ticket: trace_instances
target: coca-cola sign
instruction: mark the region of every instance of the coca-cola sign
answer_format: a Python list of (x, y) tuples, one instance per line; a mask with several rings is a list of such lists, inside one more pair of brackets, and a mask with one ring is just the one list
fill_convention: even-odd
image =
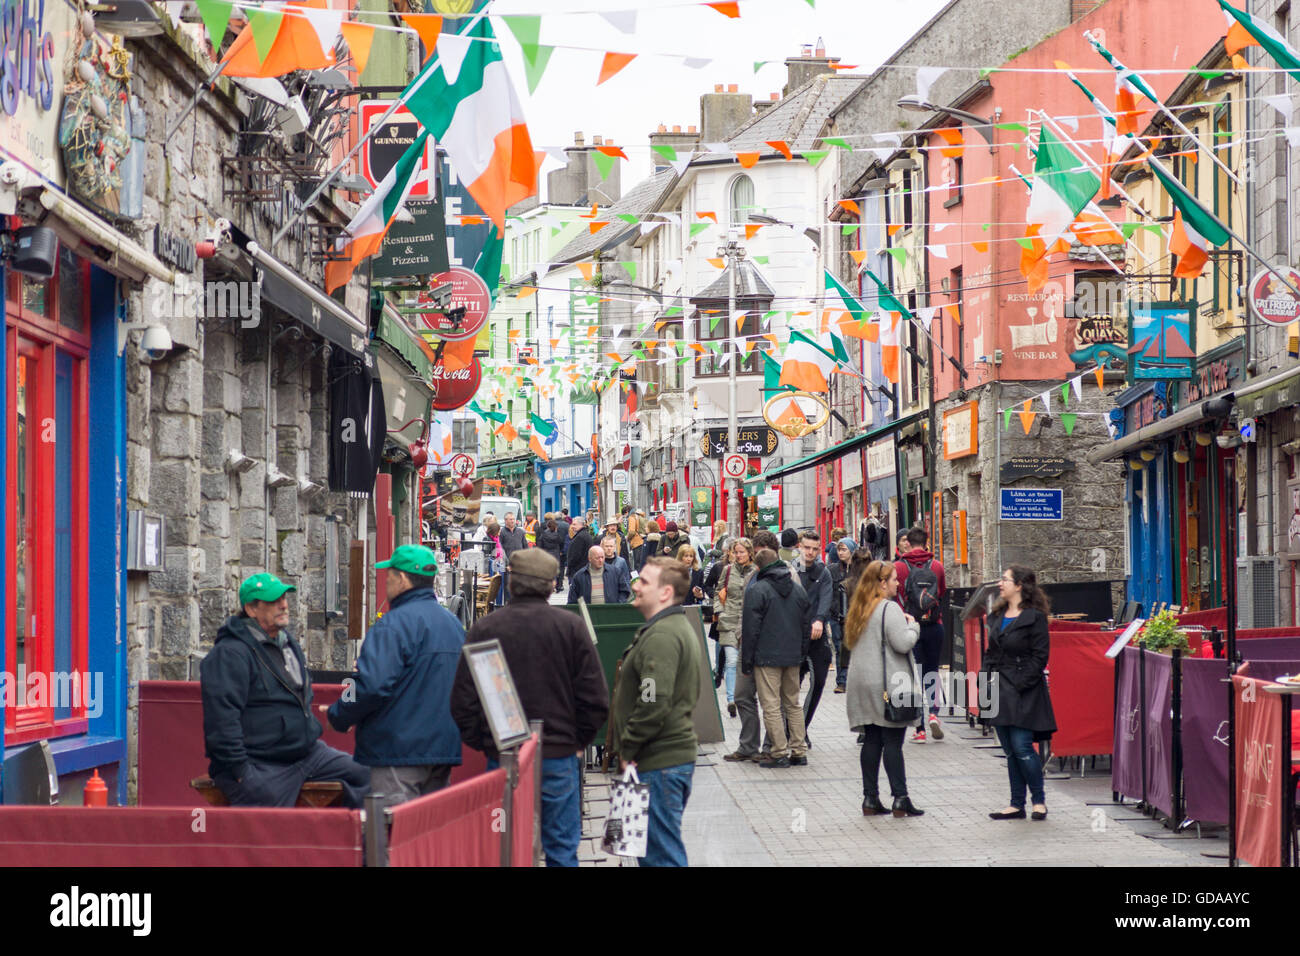
[[(464, 309), (464, 313), (453, 320), (448, 315), (434, 311), (421, 311), (421, 317), (425, 325), (437, 335), (446, 340), (461, 341), (475, 337), (486, 322), (491, 306), (491, 294), (485, 281), (471, 270), (455, 265), (447, 272), (439, 273), (431, 277), (429, 288), (434, 289), (448, 282), (452, 284), (450, 311)], [(422, 309), (430, 307), (431, 300), (426, 292), (416, 299)]]
[(454, 370), (448, 369), (441, 358), (433, 367), (431, 378), (431, 384), (434, 391), (432, 406), (435, 410), (446, 411), (457, 409), (465, 405), (473, 399), (481, 383), (482, 373), (480, 359), (476, 355), (467, 367)]

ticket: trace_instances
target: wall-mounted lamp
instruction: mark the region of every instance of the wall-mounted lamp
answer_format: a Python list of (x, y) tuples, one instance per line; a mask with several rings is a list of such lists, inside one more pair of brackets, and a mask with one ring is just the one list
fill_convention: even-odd
[(150, 362), (165, 357), (172, 349), (174, 345), (170, 333), (165, 326), (141, 322), (129, 323), (119, 321), (117, 329), (117, 355), (123, 356), (129, 332), (133, 330), (145, 330), (140, 343), (140, 349), (145, 360)]
[(252, 469), (257, 464), (256, 460), (235, 449), (230, 449), (225, 460), (224, 465), (226, 471), (236, 474), (242, 474)]
[(1150, 446), (1141, 448), (1139, 453), (1141, 458), (1144, 462), (1154, 460), (1156, 456), (1156, 451), (1152, 448)]
[(296, 477), (282, 473), (275, 466), (271, 466), (268, 470), (266, 480), (267, 485), (272, 488), (284, 487), (297, 484), (298, 480)]

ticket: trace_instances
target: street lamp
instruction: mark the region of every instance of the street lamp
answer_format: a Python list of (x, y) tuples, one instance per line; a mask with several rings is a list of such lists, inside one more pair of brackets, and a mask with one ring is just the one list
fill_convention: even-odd
[[(739, 360), (739, 351), (734, 344), (734, 333), (731, 329), (736, 307), (736, 273), (747, 252), (737, 239), (737, 232), (733, 229), (728, 229), (726, 243), (717, 247), (717, 257), (727, 259), (726, 271), (728, 276), (728, 304), (727, 325), (733, 340), (728, 372), (729, 416), (728, 450), (733, 454), (737, 452), (737, 364)], [(744, 475), (737, 479), (735, 507), (728, 507), (728, 527), (733, 536), (739, 536), (743, 530), (739, 514)]]
[(969, 112), (951, 107), (941, 106), (931, 103), (914, 94), (908, 94), (899, 99), (896, 104), (898, 108), (907, 111), (921, 113), (939, 113), (964, 120), (972, 125), (982, 136), (991, 148), (993, 144), (993, 124), (1000, 113), (1000, 109), (996, 110), (994, 117), (984, 118)]

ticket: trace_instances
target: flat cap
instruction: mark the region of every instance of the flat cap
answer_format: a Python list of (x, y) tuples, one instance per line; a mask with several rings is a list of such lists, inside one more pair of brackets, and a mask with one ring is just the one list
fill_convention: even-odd
[(513, 552), (510, 558), (509, 567), (511, 573), (540, 580), (553, 580), (557, 576), (559, 565), (555, 557), (543, 550), (536, 548), (522, 548)]

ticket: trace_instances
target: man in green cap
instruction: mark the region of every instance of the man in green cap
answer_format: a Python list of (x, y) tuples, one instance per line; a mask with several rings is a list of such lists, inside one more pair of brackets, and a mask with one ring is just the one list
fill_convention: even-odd
[(247, 577), (239, 589), (240, 611), (225, 622), (200, 667), (206, 753), (210, 761), (209, 774), (233, 806), (294, 806), (305, 781), (341, 781), (346, 806), (360, 808), (369, 785), (369, 771), (344, 753), (321, 742), (322, 727), (311, 711), (312, 691), (311, 680), (302, 649), (286, 629), (289, 622), (288, 592), (297, 589), (266, 572)]
[(461, 734), (451, 715), (450, 698), (465, 635), (459, 620), (439, 604), (432, 588), (437, 568), (435, 552), (426, 547), (410, 544), (397, 547), (390, 559), (376, 563), (376, 569), (386, 569), (387, 610), (367, 634), (358, 658), (355, 685), (327, 710), (331, 727), (343, 733), (356, 724), (355, 760), (371, 768), (371, 791), (385, 796), (390, 806), (446, 787), (453, 766), (461, 764)]

